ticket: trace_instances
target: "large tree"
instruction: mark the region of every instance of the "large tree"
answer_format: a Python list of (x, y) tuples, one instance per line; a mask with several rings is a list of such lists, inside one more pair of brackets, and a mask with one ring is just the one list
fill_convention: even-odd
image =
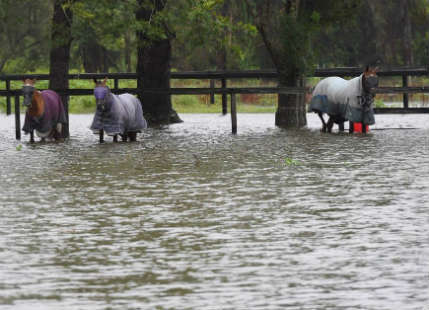
[(161, 93), (149, 92), (157, 89), (170, 90), (171, 52), (171, 41), (175, 35), (169, 28), (164, 12), (168, 0), (138, 0), (138, 7), (136, 13), (136, 19), (138, 24), (137, 37), (138, 42), (137, 65), (137, 73), (138, 77), (137, 84), (139, 91), (139, 97), (143, 104), (145, 116), (151, 126), (181, 122), (181, 120), (173, 109), (171, 101), (171, 95), (167, 93)]
[[(259, 32), (273, 63), (279, 74), (279, 87), (287, 86), (291, 87), (298, 86), (303, 86), (303, 76), (308, 68), (308, 60), (310, 56), (308, 17), (309, 18), (306, 8), (306, 1), (300, 0), (274, 1), (270, 0), (256, 1), (246, 0), (247, 7)], [(277, 126), (285, 128), (299, 128), (306, 125), (306, 114), (304, 100), (304, 96), (295, 94), (279, 94), (278, 99), (278, 106), (276, 114), (275, 123)]]
[[(70, 58), (70, 50), (72, 39), (72, 33), (71, 29), (72, 25), (72, 14), (71, 5), (74, 0), (55, 0), (54, 5), (54, 10), (52, 22), (51, 35), (50, 69), (50, 75), (49, 88), (55, 90), (63, 90), (68, 89), (69, 85), (68, 77)], [(68, 96), (61, 96), (64, 105), (68, 105)], [(65, 138), (69, 135), (68, 128), (65, 128), (64, 134)]]

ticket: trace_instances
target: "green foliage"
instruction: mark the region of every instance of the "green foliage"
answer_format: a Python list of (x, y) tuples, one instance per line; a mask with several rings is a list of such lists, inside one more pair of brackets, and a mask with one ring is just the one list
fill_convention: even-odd
[[(180, 1), (176, 2), (181, 4), (181, 9), (174, 9), (174, 17), (171, 21), (175, 26), (176, 39), (174, 43), (176, 50), (182, 51), (182, 55), (179, 66), (184, 69), (205, 70), (215, 68), (222, 70), (223, 66), (229, 69), (249, 68), (249, 59), (254, 52), (254, 40), (257, 34), (256, 28), (246, 20), (242, 6), (240, 2), (228, 0), (215, 0), (211, 1), (194, 0)], [(225, 53), (226, 63), (221, 59)]]
[(288, 166), (297, 166), (301, 164), (300, 162), (291, 158), (287, 157), (284, 162), (286, 162), (284, 163)]
[(0, 0), (0, 73), (6, 73), (23, 72), (29, 70), (34, 70), (39, 64), (47, 63), (47, 55), (49, 55), (49, 23), (45, 22), (49, 19), (49, 1), (43, 0)]
[(376, 98), (374, 102), (375, 108), (384, 108), (387, 106), (385, 105), (383, 100), (379, 98)]
[(313, 69), (313, 63), (314, 59), (310, 43), (311, 33), (311, 25), (298, 19), (291, 15), (284, 15), (281, 21), (280, 35), (281, 45), (281, 55), (283, 55), (280, 60), (280, 70), (282, 70), (286, 76), (286, 79), (304, 75)]
[[(71, 67), (80, 73), (90, 63), (96, 63), (96, 71), (135, 71), (137, 41), (136, 30), (144, 34), (146, 43), (168, 37), (172, 39), (173, 49), (173, 67), (183, 70), (235, 69), (272, 68), (275, 64), (288, 69), (292, 75), (310, 73), (314, 67), (351, 66), (359, 65), (369, 55), (380, 54), (385, 64), (400, 65), (406, 64), (404, 28), (403, 17), (408, 16), (411, 22), (411, 46), (415, 65), (427, 65), (429, 57), (429, 0), (394, 1), (388, 0), (371, 1), (365, 0), (307, 0), (303, 1), (289, 0), (276, 1), (268, 0), (172, 0), (159, 2), (166, 7), (152, 16), (149, 21), (136, 22), (136, 11), (140, 4), (152, 11), (154, 0), (64, 0), (64, 7), (73, 10), (73, 37)], [(49, 66), (50, 35), (50, 22), (52, 18), (53, 0), (0, 0), (0, 73), (18, 73), (43, 70)], [(267, 37), (275, 50), (279, 51), (274, 62), (258, 32), (257, 25), (262, 24), (268, 27)], [(287, 3), (292, 3), (292, 9), (287, 9)], [(403, 3), (408, 3), (407, 10)]]

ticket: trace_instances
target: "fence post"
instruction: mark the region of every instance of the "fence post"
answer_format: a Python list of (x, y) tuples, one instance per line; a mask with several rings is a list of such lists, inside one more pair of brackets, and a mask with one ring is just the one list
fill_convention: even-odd
[(117, 91), (119, 88), (119, 81), (116, 77), (114, 80), (114, 89)]
[(15, 96), (15, 122), (16, 136), (16, 140), (21, 140), (21, 136), (20, 113), (20, 107), (19, 96), (17, 93)]
[(210, 103), (213, 104), (215, 103), (215, 93), (213, 91), (215, 87), (215, 82), (212, 78), (210, 81), (210, 88), (212, 91), (210, 94)]
[(69, 129), (69, 103), (70, 97), (69, 95), (65, 95), (64, 97), (65, 99), (64, 106), (65, 110), (65, 114), (67, 123), (65, 125), (63, 129), (63, 138), (69, 138), (70, 134)]
[(232, 130), (232, 134), (237, 134), (237, 119), (236, 102), (236, 94), (233, 92), (231, 92), (231, 114)]
[[(222, 93), (222, 114), (225, 115), (227, 114), (227, 95), (226, 93)], [(227, 83), (225, 78), (224, 77), (221, 81), (221, 86), (224, 90), (227, 86)]]
[[(9, 115), (11, 114), (11, 99), (9, 93), (6, 98), (6, 114)], [(6, 89), (8, 93), (10, 90), (10, 80), (6, 80)]]
[[(408, 93), (404, 93), (403, 96), (403, 108), (408, 109), (409, 105), (409, 100)], [(408, 87), (408, 76), (406, 75), (402, 75), (402, 87)]]

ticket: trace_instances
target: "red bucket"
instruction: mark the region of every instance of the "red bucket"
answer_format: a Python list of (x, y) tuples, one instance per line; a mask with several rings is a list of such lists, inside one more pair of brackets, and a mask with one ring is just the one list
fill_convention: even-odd
[[(362, 123), (353, 123), (353, 131), (358, 133), (362, 133)], [(366, 132), (369, 132), (369, 126), (367, 125), (365, 125), (366, 129)]]

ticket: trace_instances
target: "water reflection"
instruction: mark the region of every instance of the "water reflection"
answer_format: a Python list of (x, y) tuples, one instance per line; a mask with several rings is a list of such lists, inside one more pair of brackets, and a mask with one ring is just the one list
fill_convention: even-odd
[[(64, 144), (31, 144), (13, 141), (13, 119), (0, 116), (1, 213), (0, 237), (0, 304), (6, 309), (61, 308), (84, 309), (244, 309), (420, 309), (429, 303), (428, 171), (429, 164), (428, 129), (424, 116), (377, 116), (378, 129), (401, 126), (419, 128), (412, 130), (377, 130), (366, 136), (320, 133), (318, 120), (309, 114), (309, 130), (283, 131), (275, 128), (273, 115), (238, 115), (239, 136), (230, 135), (230, 119), (214, 115), (184, 115), (185, 123), (162, 130), (147, 130), (138, 143), (99, 144), (87, 128), (92, 116), (72, 116), (72, 139)], [(297, 164), (287, 164), (285, 158), (292, 158)]]

